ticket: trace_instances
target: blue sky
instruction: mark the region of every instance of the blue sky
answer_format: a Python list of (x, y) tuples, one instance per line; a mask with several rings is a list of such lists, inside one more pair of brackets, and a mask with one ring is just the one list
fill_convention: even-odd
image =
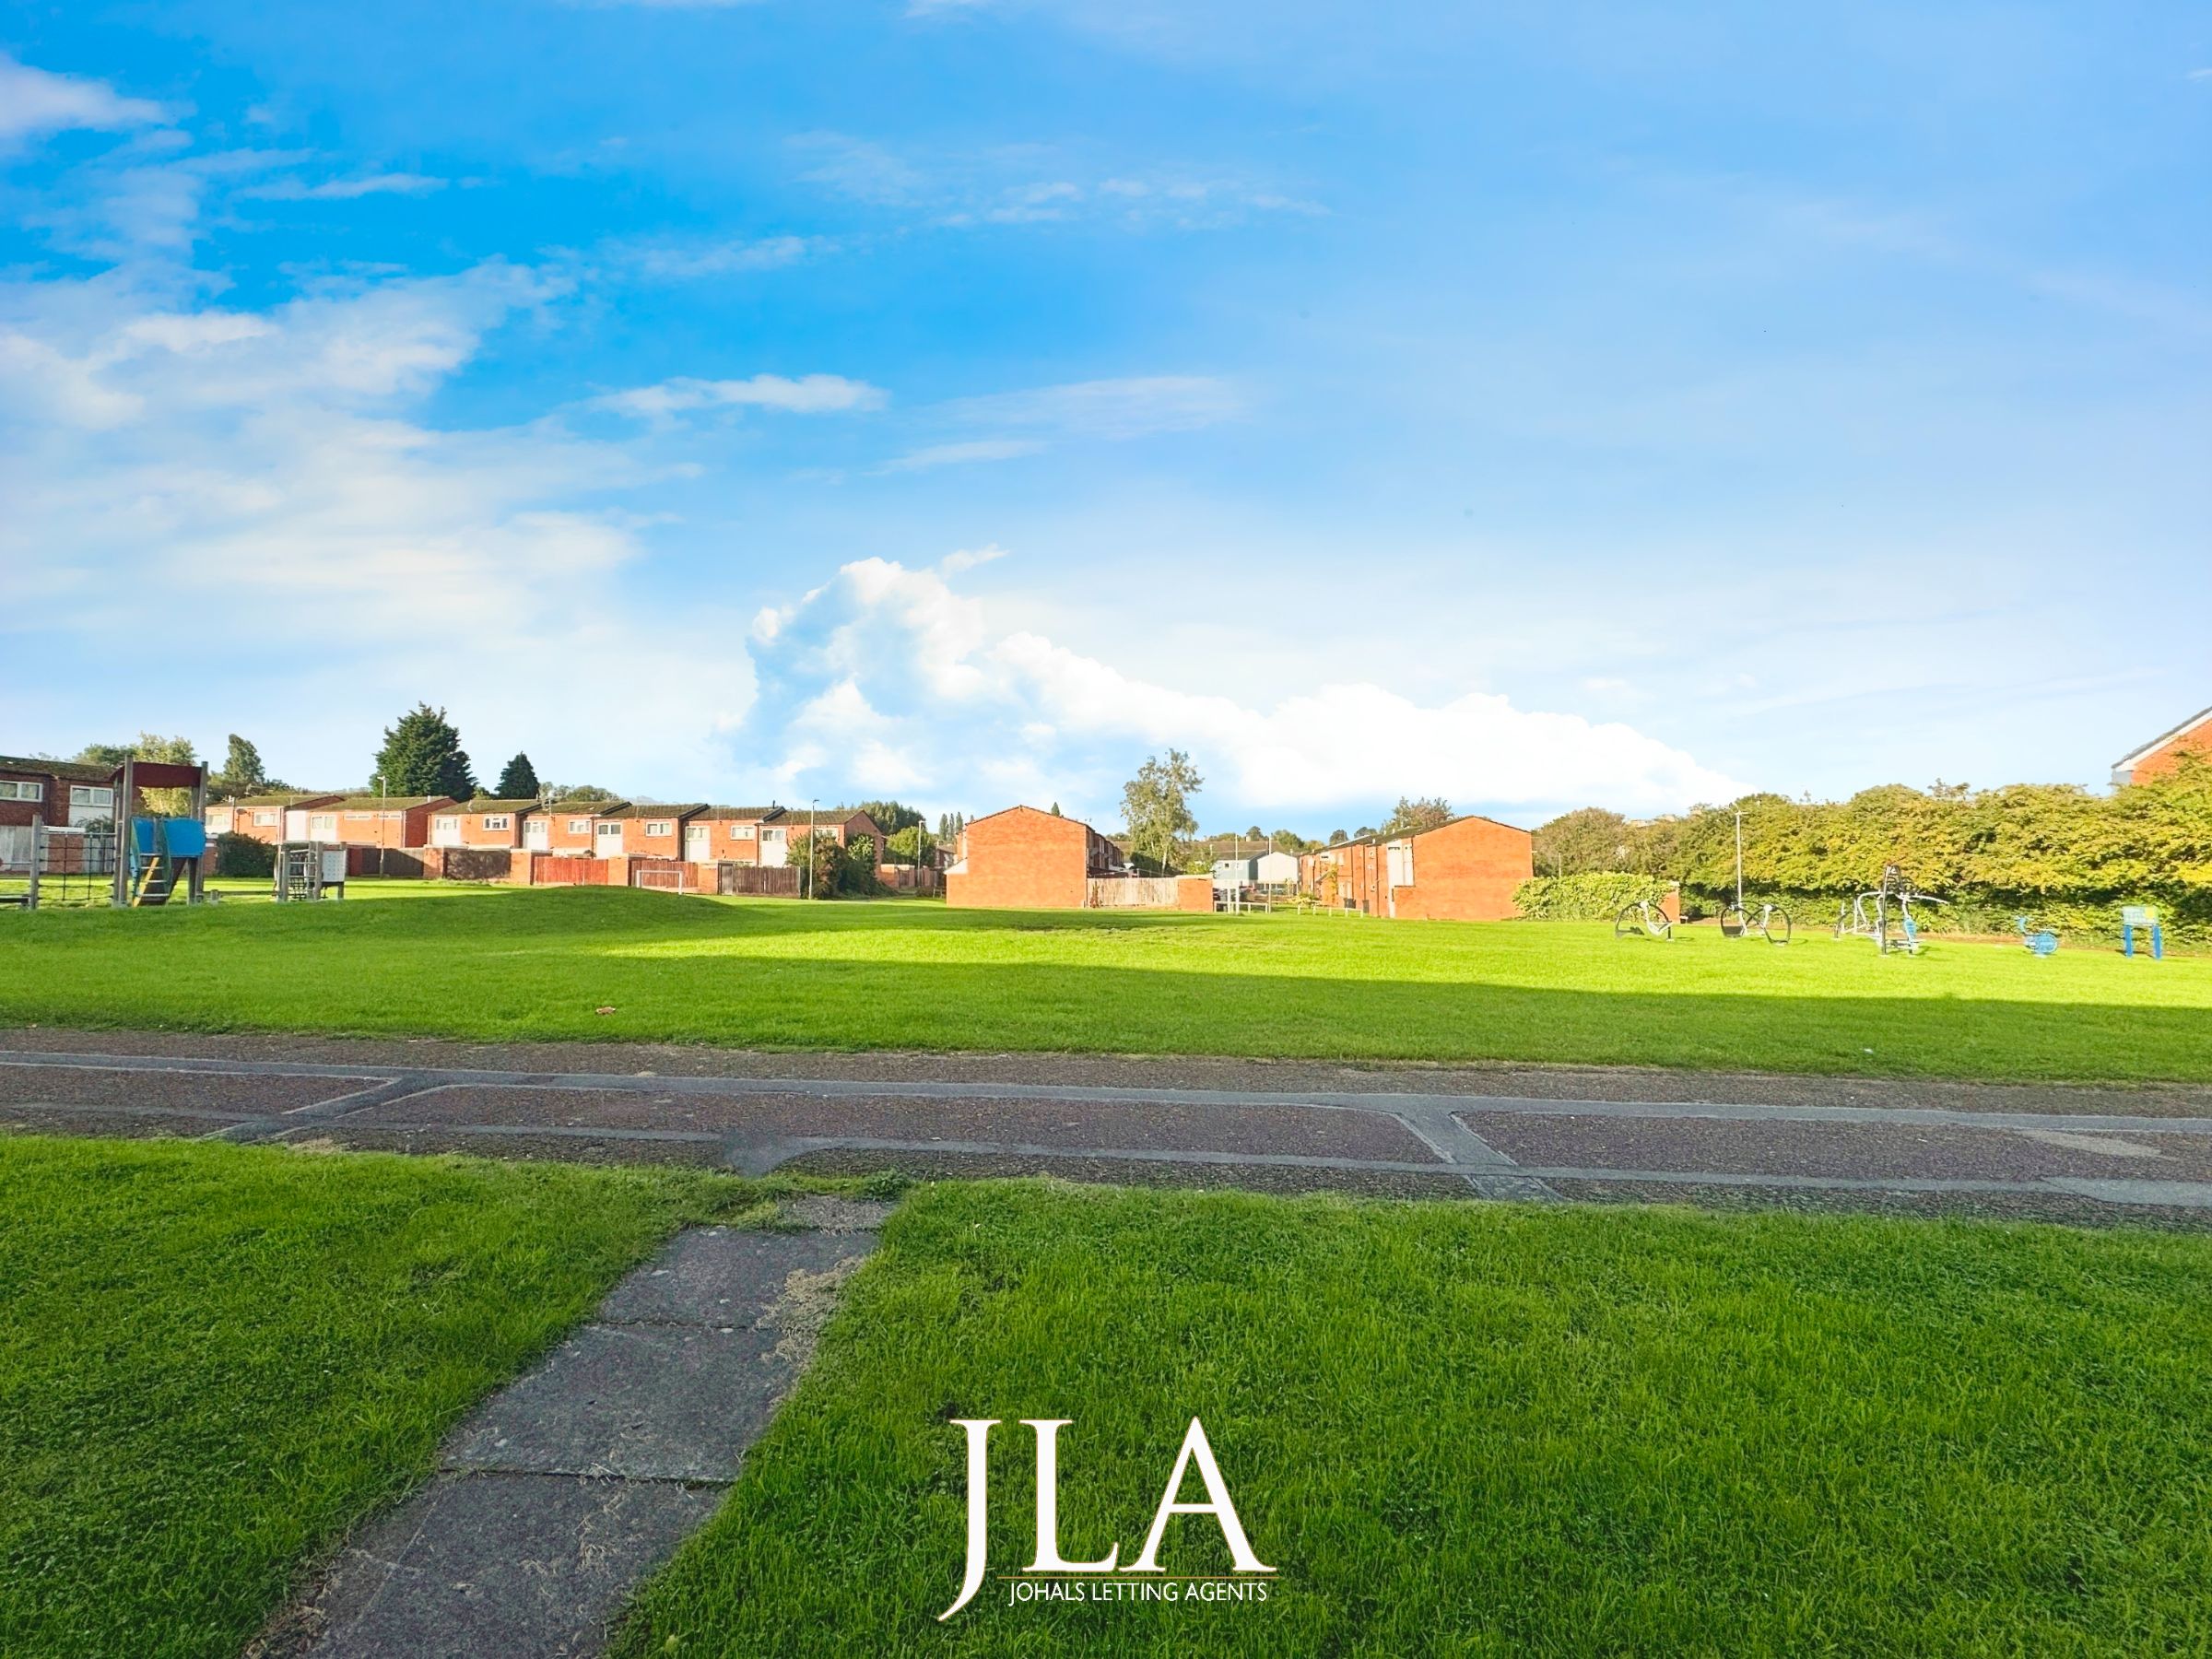
[(676, 798), (904, 796), (935, 811), (1055, 801), (1106, 820), (1135, 762), (1174, 743), (1205, 771), (1207, 824), (1357, 828), (1406, 792), (1525, 822), (1590, 801), (1651, 813), (1755, 787), (1831, 795), (1885, 781), (2100, 780), (2111, 759), (2212, 700), (2212, 23), (2191, 6), (1354, 6), (1067, 0), (565, 5), (69, 5), (0, 10), (0, 746), (64, 751), (139, 729), (254, 736), (274, 770), (304, 783), (359, 782), (384, 723), (419, 698), (448, 707), (484, 771), (524, 747), (545, 775)]

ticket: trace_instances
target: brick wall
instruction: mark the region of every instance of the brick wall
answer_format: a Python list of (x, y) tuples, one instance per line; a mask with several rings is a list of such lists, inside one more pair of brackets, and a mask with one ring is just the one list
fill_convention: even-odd
[(1501, 920), (1514, 916), (1513, 892), (1533, 875), (1533, 838), (1530, 832), (1485, 818), (1468, 818), (1412, 838), (1414, 885), (1395, 888), (1384, 911), (1403, 919)]
[(1084, 909), (1090, 865), (1088, 828), (1081, 822), (1024, 806), (1012, 808), (971, 823), (962, 834), (966, 870), (947, 875), (946, 901), (950, 908)]
[(2183, 754), (2194, 754), (2212, 761), (2212, 723), (2207, 723), (2179, 735), (2136, 763), (2131, 771), (2130, 782), (2139, 783), (2176, 772)]

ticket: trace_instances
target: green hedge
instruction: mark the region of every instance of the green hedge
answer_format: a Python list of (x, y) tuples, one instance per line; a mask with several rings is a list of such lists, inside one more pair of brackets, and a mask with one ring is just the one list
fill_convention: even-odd
[[(1707, 913), (1734, 900), (1736, 808), (1743, 812), (1745, 897), (1783, 902), (1800, 927), (1832, 923), (1839, 904), (1877, 884), (1885, 864), (1900, 865), (1917, 888), (1950, 901), (1925, 913), (1935, 931), (2006, 932), (2019, 912), (2066, 935), (2117, 940), (2121, 905), (2145, 903), (2159, 910), (2170, 940), (2212, 945), (2212, 764), (2195, 762), (2163, 779), (2100, 794), (2070, 785), (2014, 785), (1983, 791), (1939, 784), (1925, 792), (1897, 784), (1870, 789), (1841, 802), (1794, 802), (1771, 794), (1638, 824), (1587, 811), (1573, 818), (1609, 819), (1574, 844), (1592, 851), (1586, 865), (1681, 881), (1688, 913)], [(1540, 858), (1564, 841), (1564, 818), (1538, 831)]]
[(1641, 900), (1657, 900), (1665, 896), (1670, 884), (1662, 877), (1619, 872), (1596, 872), (1556, 877), (1540, 877), (1522, 883), (1515, 891), (1515, 904), (1524, 919), (1612, 921), (1622, 909)]
[(273, 876), (276, 853), (272, 844), (241, 833), (225, 832), (215, 837), (215, 874), (225, 877), (259, 877)]

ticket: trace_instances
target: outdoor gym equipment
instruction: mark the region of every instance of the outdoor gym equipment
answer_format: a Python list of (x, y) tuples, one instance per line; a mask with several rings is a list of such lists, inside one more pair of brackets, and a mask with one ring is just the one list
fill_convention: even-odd
[(2047, 929), (2031, 929), (2030, 919), (2024, 914), (2015, 916), (2016, 928), (2021, 935), (2026, 948), (2038, 957), (2048, 957), (2055, 953), (2060, 944), (2058, 935)]
[(1614, 930), (1617, 939), (1642, 935), (1660, 939), (1669, 939), (1673, 924), (1659, 901), (1646, 899), (1638, 900), (1625, 907), (1617, 914)]
[(1747, 912), (1740, 902), (1723, 911), (1718, 921), (1724, 937), (1737, 938), (1757, 935), (1773, 945), (1786, 945), (1790, 940), (1792, 924), (1787, 912), (1779, 906), (1771, 902), (1763, 903), (1756, 913)]
[(2127, 905), (2123, 907), (2122, 925), (2124, 956), (2132, 959), (2135, 954), (2135, 935), (2139, 930), (2147, 931), (2151, 956), (2154, 960), (2162, 959), (2162, 929), (2156, 908), (2140, 905)]
[(273, 898), (276, 902), (312, 901), (333, 895), (342, 900), (345, 894), (347, 849), (316, 841), (284, 841), (277, 844), (273, 877)]
[(1879, 885), (1841, 906), (1834, 930), (1835, 938), (1864, 937), (1875, 941), (1880, 953), (1916, 955), (1922, 947), (1919, 928), (1912, 910), (1915, 904), (1940, 905), (1945, 901), (1933, 896), (1914, 891), (1899, 865), (1886, 865)]

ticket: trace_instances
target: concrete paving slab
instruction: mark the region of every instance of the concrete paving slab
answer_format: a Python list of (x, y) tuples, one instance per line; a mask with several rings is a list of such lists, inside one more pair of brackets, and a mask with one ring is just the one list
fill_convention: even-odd
[(182, 1137), (195, 1138), (222, 1131), (241, 1120), (227, 1115), (218, 1116), (124, 1107), (77, 1107), (41, 1103), (0, 1103), (0, 1129), (29, 1134), (135, 1138)]
[(714, 1228), (688, 1230), (654, 1263), (629, 1277), (601, 1304), (600, 1323), (628, 1325), (688, 1325), (717, 1329), (749, 1329), (768, 1317), (790, 1287), (793, 1273), (825, 1274), (867, 1253), (876, 1242), (873, 1231), (812, 1231), (794, 1235)]
[(667, 1559), (721, 1501), (721, 1488), (531, 1475), (443, 1475), (357, 1536), (315, 1592), (294, 1607), (261, 1650), (270, 1655), (312, 1654), (317, 1659), (511, 1659), (597, 1653), (631, 1586)]
[(1459, 1113), (1485, 1140), (1524, 1165), (1884, 1179), (2031, 1181), (2051, 1178), (2158, 1173), (2181, 1179), (2212, 1179), (2212, 1139), (2197, 1135), (2032, 1135), (2010, 1128), (1897, 1124), (1535, 1115), (1486, 1112)]
[(155, 1107), (217, 1115), (251, 1116), (283, 1111), (350, 1093), (369, 1079), (351, 1077), (293, 1077), (259, 1074), (237, 1076), (158, 1069), (114, 1069), (46, 1065), (0, 1065), (0, 1103), (37, 1103), (87, 1106)]
[(365, 1108), (345, 1120), (353, 1125), (547, 1125), (726, 1134), (754, 1139), (828, 1138), (984, 1140), (1023, 1144), (1240, 1152), (1280, 1152), (1400, 1161), (1430, 1161), (1437, 1154), (1394, 1116), (1382, 1111), (1311, 1109), (1297, 1106), (1064, 1101), (759, 1094), (724, 1096), (535, 1088), (446, 1086)]
[(443, 1460), (447, 1468), (616, 1476), (659, 1480), (728, 1481), (793, 1376), (789, 1361), (777, 1355), (778, 1335), (748, 1319), (743, 1328), (588, 1324), (571, 1336), (541, 1366), (493, 1397), (448, 1444)]

